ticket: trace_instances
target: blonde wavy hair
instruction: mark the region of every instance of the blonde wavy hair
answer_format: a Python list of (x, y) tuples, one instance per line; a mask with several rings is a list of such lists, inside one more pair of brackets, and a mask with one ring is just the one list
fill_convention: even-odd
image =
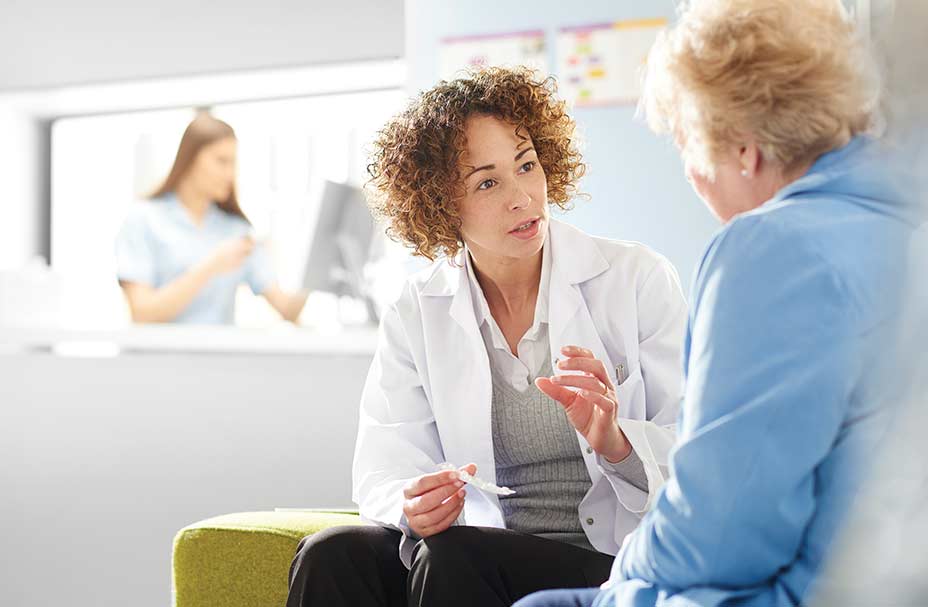
[(575, 124), (566, 112), (564, 102), (557, 98), (555, 81), (551, 78), (539, 78), (530, 70), (523, 68), (509, 69), (494, 67), (472, 72), (463, 78), (441, 82), (412, 101), (406, 109), (387, 123), (373, 142), (368, 172), (368, 195), (373, 212), (388, 223), (388, 235), (412, 248), (414, 254), (433, 260), (442, 254), (452, 259), (462, 247), (457, 201), (464, 195), (460, 160), (466, 148), (465, 126), (471, 115), (490, 115), (512, 124), (519, 136), (530, 137), (546, 177), (549, 202), (565, 210), (577, 192), (577, 183), (585, 170), (574, 136)]
[(776, 163), (784, 172), (792, 170), (843, 144), (876, 124), (880, 93), (879, 74), (864, 37), (859, 32), (839, 0), (693, 0), (684, 6), (677, 24), (661, 34), (649, 54), (639, 111), (644, 113), (653, 131), (672, 134), (681, 146), (684, 158), (700, 173), (711, 178), (725, 148), (753, 137), (766, 160)]

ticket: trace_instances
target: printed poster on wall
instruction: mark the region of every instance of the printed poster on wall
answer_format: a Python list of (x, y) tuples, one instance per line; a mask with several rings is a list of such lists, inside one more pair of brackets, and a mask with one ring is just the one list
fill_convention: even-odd
[(648, 53), (660, 30), (666, 27), (667, 19), (656, 18), (563, 28), (559, 30), (557, 44), (557, 71), (559, 83), (559, 91), (563, 98), (578, 107), (623, 104), (634, 104), (640, 96), (641, 88), (640, 83), (641, 69), (645, 64)]
[(547, 75), (548, 71), (544, 30), (538, 30), (497, 34), (453, 37), (441, 40), (440, 49), (440, 78), (450, 79), (461, 75), (462, 70), (491, 66), (505, 66), (510, 67), (523, 65)]

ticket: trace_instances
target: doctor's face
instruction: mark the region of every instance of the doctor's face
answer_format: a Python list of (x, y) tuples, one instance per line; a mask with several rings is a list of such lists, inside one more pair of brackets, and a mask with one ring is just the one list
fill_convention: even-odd
[(236, 176), (236, 159), (237, 143), (235, 138), (227, 137), (203, 146), (197, 154), (185, 179), (190, 181), (192, 186), (199, 192), (216, 202), (227, 200), (232, 191)]
[(466, 147), (461, 162), (461, 174), (464, 179), (464, 195), (458, 201), (462, 238), (477, 259), (504, 263), (532, 257), (540, 252), (546, 236), (548, 213), (546, 177), (528, 134), (516, 133), (516, 126), (491, 116), (476, 115), (469, 118), (465, 126)]

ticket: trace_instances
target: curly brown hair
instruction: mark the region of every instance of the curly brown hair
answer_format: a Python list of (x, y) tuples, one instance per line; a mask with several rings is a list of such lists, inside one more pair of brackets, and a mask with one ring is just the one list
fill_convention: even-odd
[(528, 68), (513, 69), (492, 67), (469, 73), (465, 78), (439, 82), (434, 88), (420, 94), (404, 111), (389, 121), (376, 137), (368, 167), (371, 204), (373, 212), (388, 223), (388, 236), (413, 248), (413, 254), (433, 260), (441, 254), (453, 259), (462, 246), (457, 200), (463, 196), (463, 182), (459, 163), (466, 146), (464, 131), (467, 119), (473, 115), (490, 115), (515, 125), (517, 134), (530, 137), (546, 177), (549, 203), (566, 210), (577, 191), (577, 183), (586, 170), (574, 137), (575, 124), (565, 111), (565, 103), (556, 96), (556, 83), (552, 77), (540, 79)]

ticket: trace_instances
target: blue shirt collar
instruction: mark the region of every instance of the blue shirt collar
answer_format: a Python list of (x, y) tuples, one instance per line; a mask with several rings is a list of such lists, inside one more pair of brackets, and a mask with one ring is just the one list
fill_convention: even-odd
[(160, 199), (169, 206), (173, 214), (177, 220), (184, 223), (197, 230), (201, 229), (212, 223), (217, 213), (222, 212), (214, 202), (211, 202), (204, 217), (202, 225), (198, 225), (194, 223), (190, 215), (177, 196), (174, 191), (164, 194)]

